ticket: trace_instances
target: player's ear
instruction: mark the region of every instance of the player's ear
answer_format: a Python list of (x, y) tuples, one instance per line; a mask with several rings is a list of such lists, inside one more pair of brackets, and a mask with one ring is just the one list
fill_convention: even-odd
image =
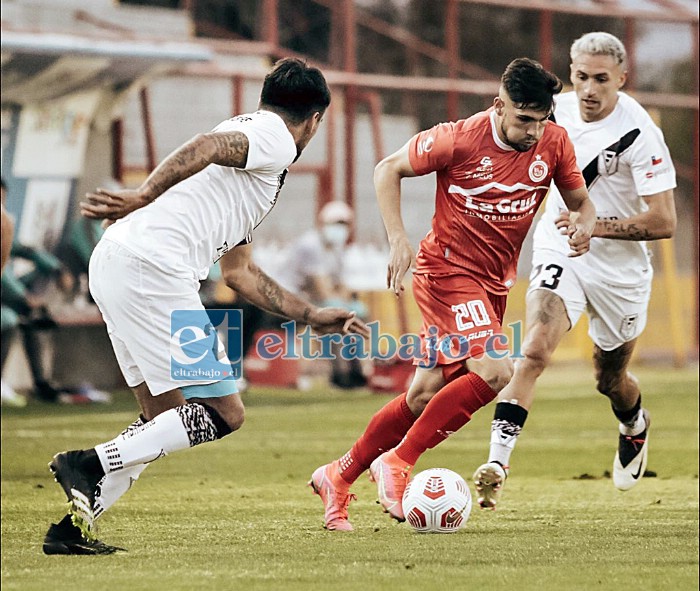
[(628, 73), (625, 69), (620, 75), (620, 76), (618, 80), (617, 87), (618, 89), (622, 88), (625, 84), (627, 79)]
[(316, 130), (320, 124), (323, 118), (324, 112), (314, 112), (307, 122), (308, 126), (308, 130), (315, 133), (315, 129)]
[(501, 98), (497, 96), (494, 99), (493, 105), (497, 115), (500, 116), (498, 117), (503, 116), (503, 112), (505, 104)]

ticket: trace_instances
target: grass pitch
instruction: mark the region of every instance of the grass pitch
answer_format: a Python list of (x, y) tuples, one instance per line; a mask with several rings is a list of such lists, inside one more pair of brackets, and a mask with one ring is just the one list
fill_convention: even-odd
[[(127, 393), (119, 393), (111, 406), (75, 408), (32, 404), (24, 409), (2, 409), (2, 588), (8, 590), (151, 590), (396, 590), (400, 589), (583, 590), (598, 589), (691, 590), (698, 586), (698, 370), (639, 370), (645, 405), (653, 415), (648, 470), (656, 473), (625, 494), (615, 490), (609, 477), (617, 439), (616, 423), (605, 399), (594, 392), (590, 369), (548, 369), (540, 384), (538, 398), (513, 457), (513, 468), (497, 512), (474, 510), (464, 531), (448, 535), (418, 535), (405, 524), (395, 524), (378, 509), (374, 487), (364, 477), (353, 487), (359, 499), (350, 506), (354, 533), (324, 532), (321, 501), (304, 485), (314, 469), (345, 451), (387, 398), (361, 391), (351, 393), (254, 390), (245, 396), (248, 413), (244, 429), (224, 440), (175, 454), (150, 466), (130, 492), (101, 519), (100, 538), (130, 551), (110, 556), (43, 556), (40, 545), (49, 523), (61, 518), (65, 497), (45, 466), (56, 451), (91, 446), (112, 437), (136, 417), (135, 404)], [(469, 480), (473, 470), (487, 458), (492, 404), (459, 433), (423, 456), (415, 471), (431, 467), (449, 467)]]

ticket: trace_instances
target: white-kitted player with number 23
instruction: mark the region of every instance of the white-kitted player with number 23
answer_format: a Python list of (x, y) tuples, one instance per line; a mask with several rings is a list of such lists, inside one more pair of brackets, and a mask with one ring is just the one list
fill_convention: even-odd
[(492, 426), (489, 462), (476, 470), (474, 480), (481, 506), (494, 509), (510, 465), (510, 456), (533, 401), (536, 381), (565, 333), (573, 327), (585, 310), (589, 318), (589, 334), (594, 343), (594, 364), (598, 391), (608, 397), (619, 423), (618, 449), (613, 464), (613, 481), (618, 490), (630, 490), (639, 480), (646, 469), (650, 415), (641, 405), (640, 387), (628, 367), (637, 339), (645, 327), (653, 270), (645, 241), (672, 237), (677, 223), (672, 189), (676, 187), (674, 167), (662, 134), (646, 111), (630, 96), (620, 91), (626, 80), (626, 52), (622, 43), (610, 33), (595, 32), (582, 35), (571, 47), (571, 80), (574, 90), (559, 97), (554, 114), (557, 122), (567, 130), (598, 217), (586, 257), (570, 258), (566, 236), (571, 219), (557, 190), (553, 186), (534, 236), (533, 267), (527, 299), (527, 327), (523, 347), (524, 358), (516, 363), (512, 381), (500, 392)]

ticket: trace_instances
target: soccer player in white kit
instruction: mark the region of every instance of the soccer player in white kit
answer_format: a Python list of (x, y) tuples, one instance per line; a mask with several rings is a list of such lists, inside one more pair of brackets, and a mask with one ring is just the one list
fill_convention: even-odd
[(618, 490), (630, 490), (639, 480), (646, 469), (650, 415), (641, 405), (641, 394), (637, 379), (627, 370), (637, 339), (645, 327), (653, 272), (646, 241), (669, 238), (675, 233), (676, 219), (673, 191), (676, 185), (674, 168), (662, 133), (645, 110), (631, 97), (620, 90), (626, 81), (626, 51), (619, 39), (603, 31), (585, 34), (571, 46), (571, 80), (574, 90), (559, 96), (554, 114), (557, 122), (568, 131), (598, 217), (588, 253), (578, 259), (567, 256), (566, 232), (570, 217), (556, 187), (552, 188), (534, 235), (533, 265), (527, 297), (526, 328), (522, 351), (524, 358), (516, 362), (513, 380), (500, 392), (492, 423), (489, 462), (478, 468), (473, 476), (481, 507), (494, 509), (509, 470), (510, 456), (533, 401), (536, 380), (544, 370), (564, 334), (573, 327), (585, 310), (589, 318), (589, 335), (594, 343), (594, 364), (598, 391), (608, 397), (619, 423), (618, 449), (613, 462), (613, 481)]
[[(339, 308), (320, 308), (290, 293), (262, 272), (251, 259), (251, 234), (275, 204), (288, 169), (313, 137), (330, 102), (330, 92), (322, 73), (297, 59), (288, 58), (278, 62), (264, 80), (258, 111), (226, 120), (209, 133), (199, 134), (167, 157), (137, 190), (95, 191), (80, 206), (85, 217), (117, 221), (107, 229), (90, 260), (90, 290), (104, 318), (119, 365), (140, 406), (141, 417), (112, 440), (90, 449), (58, 453), (49, 465), (70, 501), (70, 514), (49, 529), (44, 542), (45, 554), (105, 554), (120, 549), (95, 539), (94, 520), (124, 494), (150, 462), (170, 453), (221, 438), (242, 426), (245, 412), (234, 380), (203, 376), (181, 381), (171, 374), (171, 313), (176, 310), (197, 311), (207, 318), (197, 290), (212, 264), (219, 261), (225, 283), (264, 310), (307, 324), (319, 333), (357, 332), (367, 335), (367, 329), (350, 311)], [(200, 328), (214, 334), (212, 348), (221, 362), (223, 349), (210, 324)]]

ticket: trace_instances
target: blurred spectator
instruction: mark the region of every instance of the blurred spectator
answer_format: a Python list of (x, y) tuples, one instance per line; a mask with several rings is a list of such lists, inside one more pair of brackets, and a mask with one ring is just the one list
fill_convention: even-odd
[(100, 221), (80, 217), (74, 220), (58, 249), (57, 255), (73, 279), (72, 295), (74, 306), (78, 307), (82, 304), (93, 303), (88, 287), (88, 271), (90, 255), (104, 232)]
[(1, 221), (1, 233), (0, 231), (1, 245), (0, 270), (4, 268), (9, 258), (12, 243), (14, 235), (14, 222), (5, 208), (6, 190), (4, 179), (0, 179), (0, 183), (1, 201), (0, 205)]
[[(3, 233), (3, 261), (6, 255), (6, 240), (10, 245), (9, 260), (22, 259), (31, 262), (30, 270), (20, 275), (16, 274), (12, 263), (3, 269), (1, 284), (0, 328), (2, 335), (0, 366), (3, 370), (16, 333), (20, 332), (33, 383), (31, 394), (33, 398), (46, 402), (82, 403), (108, 401), (108, 395), (93, 388), (88, 383), (77, 387), (66, 387), (52, 383), (44, 363), (45, 344), (39, 334), (57, 328), (57, 323), (52, 316), (44, 299), (36, 294), (47, 282), (55, 281), (63, 292), (73, 292), (75, 283), (72, 275), (59, 259), (48, 252), (12, 241), (13, 236), (7, 236)], [(2, 400), (4, 404), (19, 406), (26, 404), (26, 398), (15, 392), (13, 388), (2, 380)], [(6, 189), (3, 181), (2, 186), (3, 216), (3, 231), (6, 214), (4, 207)]]
[[(0, 235), (1, 245), (0, 270), (4, 270), (6, 264), (9, 259), (14, 235), (14, 221), (5, 209), (6, 189), (4, 179), (0, 179), (1, 203), (0, 201), (1, 231)], [(2, 380), (0, 380), (0, 387), (2, 404), (14, 406), (22, 406), (26, 405), (26, 399), (15, 392), (13, 388), (7, 384)], [(2, 362), (4, 366), (6, 339), (2, 337)], [(5, 313), (3, 308), (2, 317), (3, 332), (4, 332), (5, 318)]]
[[(352, 209), (342, 201), (331, 201), (322, 207), (319, 214), (317, 227), (307, 232), (285, 249), (286, 254), (275, 276), (280, 284), (294, 293), (301, 295), (317, 305), (346, 307), (356, 312), (361, 319), (366, 316), (366, 308), (346, 286), (345, 257), (354, 217)], [(341, 346), (337, 344), (332, 348), (336, 359), (332, 360), (331, 383), (341, 388), (353, 388), (365, 386), (366, 380), (359, 359), (345, 360), (339, 357)]]

